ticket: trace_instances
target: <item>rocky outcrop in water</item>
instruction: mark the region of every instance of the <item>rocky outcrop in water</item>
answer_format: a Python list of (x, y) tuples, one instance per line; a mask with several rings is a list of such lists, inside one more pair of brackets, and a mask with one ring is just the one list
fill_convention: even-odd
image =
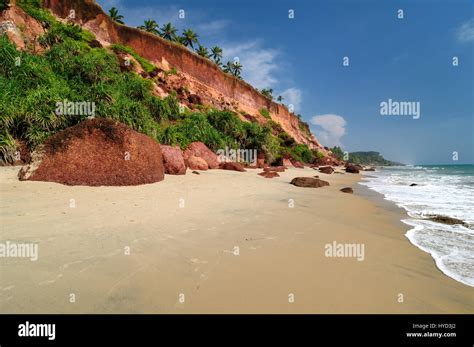
[(439, 215), (429, 215), (424, 217), (424, 218), (434, 222), (450, 225), (462, 225), (466, 227), (469, 227), (468, 223), (465, 222), (459, 219), (451, 217)]

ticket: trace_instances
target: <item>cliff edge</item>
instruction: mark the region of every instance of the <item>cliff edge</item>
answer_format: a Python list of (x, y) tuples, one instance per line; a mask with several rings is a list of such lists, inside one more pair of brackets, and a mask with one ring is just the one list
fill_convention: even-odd
[[(310, 149), (317, 149), (327, 155), (327, 152), (311, 133), (307, 124), (303, 122), (283, 105), (271, 101), (246, 82), (224, 72), (213, 62), (196, 54), (185, 47), (144, 31), (114, 22), (94, 0), (44, 0), (44, 6), (52, 11), (54, 15), (64, 20), (75, 23), (95, 34), (98, 41), (105, 47), (115, 44), (120, 44), (130, 47), (138, 54), (147, 59), (158, 68), (167, 71), (174, 69), (179, 72), (175, 79), (175, 85), (179, 85), (180, 89), (185, 90), (188, 95), (197, 95), (202, 104), (211, 106), (221, 110), (227, 109), (236, 112), (242, 120), (253, 120), (262, 124), (269, 120), (260, 113), (262, 109), (268, 110), (269, 118), (280, 125), (282, 129), (295, 139), (297, 143), (307, 144)], [(161, 85), (157, 80), (154, 93), (162, 97), (167, 95), (169, 91), (169, 85)]]

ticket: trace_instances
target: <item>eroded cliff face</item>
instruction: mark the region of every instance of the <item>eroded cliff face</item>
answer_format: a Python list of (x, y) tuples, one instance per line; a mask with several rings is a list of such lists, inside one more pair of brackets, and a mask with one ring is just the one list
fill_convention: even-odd
[[(157, 36), (138, 29), (118, 24), (111, 20), (94, 0), (45, 0), (44, 5), (48, 8), (58, 17), (78, 24), (95, 34), (99, 42), (105, 46), (118, 43), (128, 46), (158, 67), (164, 70), (175, 68), (179, 74), (174, 79), (188, 90), (190, 94), (198, 95), (204, 104), (210, 105), (219, 109), (229, 109), (234, 111), (244, 120), (252, 119), (262, 123), (267, 121), (260, 113), (261, 108), (268, 109), (272, 120), (276, 122), (299, 143), (307, 144), (311, 148), (317, 148), (325, 153), (324, 149), (310, 132), (307, 126), (303, 123), (285, 107), (269, 100), (247, 83), (221, 71), (217, 65), (182, 46), (163, 39)], [(155, 90), (158, 95), (166, 95), (166, 88), (157, 84)]]

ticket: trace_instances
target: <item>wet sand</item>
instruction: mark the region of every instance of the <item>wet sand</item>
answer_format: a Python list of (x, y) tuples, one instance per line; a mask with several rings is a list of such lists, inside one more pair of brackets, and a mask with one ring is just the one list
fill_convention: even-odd
[[(5, 313), (474, 313), (474, 289), (446, 277), (437, 269), (431, 256), (412, 245), (404, 235), (409, 227), (400, 222), (405, 213), (359, 185), (360, 175), (344, 174), (325, 175), (310, 169), (289, 169), (278, 178), (266, 179), (256, 175), (261, 170), (249, 170), (245, 173), (215, 170), (182, 176), (167, 176), (163, 182), (135, 187), (72, 187), (46, 182), (19, 182), (16, 177), (18, 167), (0, 167), (0, 242), (37, 242), (39, 252), (37, 261), (21, 258), (0, 258), (0, 312)], [(326, 257), (325, 246), (334, 242), (364, 245), (364, 259), (359, 262), (356, 257)], [(295, 187), (287, 183), (294, 177), (315, 175), (330, 182), (330, 186), (316, 189)], [(348, 186), (354, 187), (354, 195), (342, 193), (339, 189)]]

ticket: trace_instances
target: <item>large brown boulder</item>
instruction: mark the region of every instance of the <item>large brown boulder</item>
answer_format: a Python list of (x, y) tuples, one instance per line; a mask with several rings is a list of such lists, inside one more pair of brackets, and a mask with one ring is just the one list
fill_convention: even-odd
[(174, 147), (166, 145), (161, 145), (161, 148), (163, 156), (163, 161), (165, 172), (166, 174), (177, 175), (182, 175), (186, 173), (186, 166), (182, 150), (178, 146)]
[(285, 166), (269, 166), (271, 167), (267, 167), (263, 168), (264, 172), (283, 172), (287, 169), (286, 168)]
[(353, 193), (353, 189), (350, 187), (345, 187), (339, 190), (344, 193), (351, 193), (351, 194)]
[(159, 143), (145, 135), (137, 132), (125, 125), (109, 119), (98, 118), (86, 120), (79, 124), (64, 130), (52, 136), (36, 151), (32, 155), (32, 162), (20, 170), (19, 175), (20, 180), (46, 181), (60, 183), (68, 185), (108, 186), (122, 186), (135, 185), (158, 182), (164, 179), (164, 171), (162, 155)]
[(271, 171), (264, 171), (260, 173), (257, 174), (265, 178), (269, 178), (280, 177), (280, 176), (277, 172)]
[(358, 174), (361, 169), (360, 166), (356, 165), (348, 164), (346, 167), (345, 171), (349, 173), (354, 173)]
[(292, 165), (296, 168), (304, 168), (304, 167), (303, 163), (300, 162), (296, 160), (291, 160)]
[(291, 161), (290, 159), (284, 158), (282, 160), (282, 165), (286, 167), (294, 167), (294, 166)]
[(233, 162), (226, 162), (220, 164), (220, 168), (224, 170), (230, 170), (244, 172), (246, 171), (242, 164)]
[(316, 158), (313, 162), (314, 165), (319, 165), (317, 166), (326, 165), (336, 166), (341, 165), (342, 162), (336, 158), (335, 158), (331, 156), (327, 156), (320, 158)]
[(327, 166), (323, 167), (319, 167), (319, 172), (327, 174), (332, 174), (334, 172), (334, 168), (330, 166)]
[(219, 163), (218, 156), (207, 147), (204, 143), (200, 142), (192, 142), (184, 152), (184, 156), (185, 160), (192, 156), (199, 157), (203, 159), (207, 164), (209, 169), (219, 169)]
[(264, 152), (260, 151), (258, 151), (257, 154), (257, 162), (256, 164), (257, 168), (264, 168), (265, 166), (265, 156)]
[(298, 187), (306, 187), (317, 188), (325, 186), (329, 186), (329, 184), (327, 181), (321, 180), (317, 178), (307, 177), (296, 177), (289, 183)]
[(208, 170), (208, 165), (204, 159), (199, 157), (193, 156), (191, 156), (186, 159), (186, 165), (192, 170)]

